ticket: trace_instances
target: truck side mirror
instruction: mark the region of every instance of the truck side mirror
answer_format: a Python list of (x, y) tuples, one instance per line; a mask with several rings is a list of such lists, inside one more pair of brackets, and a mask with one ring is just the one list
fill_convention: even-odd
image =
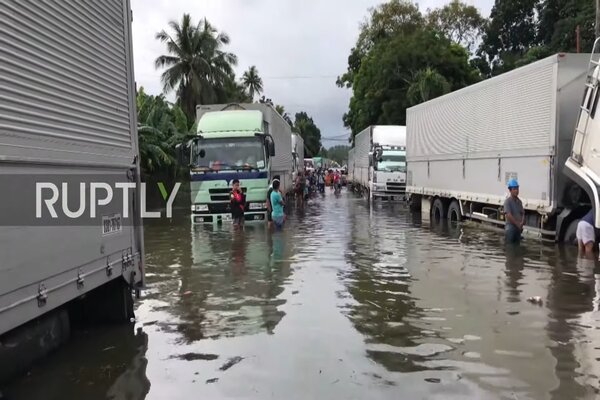
[(189, 166), (190, 164), (190, 148), (188, 143), (184, 143), (186, 144), (177, 144), (175, 147), (177, 160), (180, 165), (185, 166)]

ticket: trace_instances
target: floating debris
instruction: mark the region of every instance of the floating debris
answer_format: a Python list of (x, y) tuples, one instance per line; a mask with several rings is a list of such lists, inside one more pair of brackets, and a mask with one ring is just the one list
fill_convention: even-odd
[(225, 371), (229, 369), (233, 366), (242, 361), (245, 358), (238, 356), (237, 356), (229, 359), (224, 365), (219, 368), (221, 371)]

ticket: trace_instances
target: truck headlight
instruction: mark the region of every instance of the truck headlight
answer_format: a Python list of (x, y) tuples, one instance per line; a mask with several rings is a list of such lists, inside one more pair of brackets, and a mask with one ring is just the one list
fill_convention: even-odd
[(252, 210), (257, 210), (266, 209), (266, 203), (250, 203), (249, 205), (249, 209)]
[(195, 205), (195, 211), (202, 212), (210, 211), (209, 210), (209, 208), (207, 204), (199, 204)]

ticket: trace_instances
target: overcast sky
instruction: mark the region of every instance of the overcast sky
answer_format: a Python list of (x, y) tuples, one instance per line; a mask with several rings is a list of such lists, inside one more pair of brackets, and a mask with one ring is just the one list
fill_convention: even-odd
[[(357, 40), (359, 24), (368, 14), (368, 9), (382, 2), (375, 0), (132, 0), (133, 17), (133, 40), (136, 82), (151, 94), (159, 94), (162, 89), (160, 82), (160, 71), (154, 69), (154, 59), (165, 52), (164, 46), (154, 38), (155, 33), (166, 28), (170, 20), (180, 20), (183, 13), (190, 13), (195, 22), (205, 17), (220, 31), (226, 32), (232, 38), (228, 50), (239, 56), (235, 74), (239, 76), (250, 66), (255, 64), (264, 83), (265, 95), (284, 107), (290, 115), (303, 110), (313, 117), (324, 138), (339, 136), (347, 133), (342, 121), (342, 116), (347, 109), (352, 91), (335, 86), (335, 78), (346, 70), (348, 53)], [(488, 16), (494, 0), (467, 0), (468, 4), (476, 5), (484, 15)], [(448, 2), (443, 0), (427, 0), (419, 2), (421, 10), (438, 7)], [(323, 140), (326, 147), (347, 143)]]

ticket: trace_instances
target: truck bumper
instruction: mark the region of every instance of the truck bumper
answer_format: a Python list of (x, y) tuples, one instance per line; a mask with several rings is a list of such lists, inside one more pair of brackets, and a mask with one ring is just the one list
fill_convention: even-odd
[[(220, 213), (216, 214), (206, 213), (195, 213), (195, 212), (191, 214), (191, 218), (192, 224), (231, 224), (232, 220), (231, 213)], [(267, 210), (263, 211), (247, 211), (245, 214), (245, 222), (264, 222), (267, 218)]]
[(394, 182), (386, 182), (388, 183), (375, 184), (371, 183), (371, 191), (373, 197), (383, 198), (406, 199), (406, 184), (398, 184)]

